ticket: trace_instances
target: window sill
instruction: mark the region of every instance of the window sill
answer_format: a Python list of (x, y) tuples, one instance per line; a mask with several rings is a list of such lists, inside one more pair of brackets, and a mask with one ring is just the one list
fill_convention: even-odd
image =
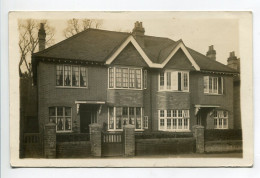
[[(120, 129), (112, 130), (110, 129), (109, 131), (109, 129), (106, 131), (111, 132), (122, 132), (123, 130), (124, 129)], [(144, 129), (135, 129), (136, 132), (140, 131), (144, 131)]]
[(56, 86), (56, 88), (65, 89), (88, 89), (88, 87), (77, 87), (63, 86)]
[(180, 130), (160, 130), (159, 128), (159, 131), (170, 132), (191, 132), (191, 130), (185, 130), (187, 129), (183, 130), (184, 129)]
[(131, 88), (107, 88), (110, 90), (139, 90), (140, 91), (144, 89)]
[(188, 91), (183, 91), (169, 90), (158, 90), (158, 92), (167, 92), (180, 93), (191, 93)]
[(58, 134), (63, 133), (72, 133), (72, 130), (68, 131), (58, 131), (56, 130), (57, 135)]
[(204, 95), (211, 96), (220, 96), (224, 94), (220, 94), (210, 93), (204, 93)]
[(227, 130), (229, 128), (215, 128), (213, 129), (220, 130)]

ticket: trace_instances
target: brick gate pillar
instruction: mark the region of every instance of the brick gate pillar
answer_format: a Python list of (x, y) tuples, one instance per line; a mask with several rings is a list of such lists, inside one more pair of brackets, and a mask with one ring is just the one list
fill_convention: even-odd
[(124, 143), (124, 155), (127, 156), (132, 157), (130, 156), (135, 156), (135, 126), (133, 125), (125, 125), (123, 129)]
[(101, 132), (102, 126), (96, 123), (89, 125), (90, 130), (90, 134), (91, 150), (91, 155), (97, 157), (101, 157)]
[(196, 152), (199, 153), (204, 153), (204, 148), (205, 150), (204, 145), (205, 147), (204, 142), (204, 128), (203, 126), (199, 126), (197, 125), (193, 127), (194, 135), (194, 136), (196, 140)]
[(45, 158), (56, 158), (56, 127), (55, 123), (49, 123), (45, 125), (44, 132), (44, 154)]

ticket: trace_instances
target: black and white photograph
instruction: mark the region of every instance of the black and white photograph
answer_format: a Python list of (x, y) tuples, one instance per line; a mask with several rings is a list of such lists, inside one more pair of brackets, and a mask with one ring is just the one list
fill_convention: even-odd
[[(248, 88), (250, 92), (250, 73), (252, 62), (252, 48), (246, 44), (252, 43), (252, 14), (248, 12), (76, 12), (72, 13), (60, 12), (11, 12), (9, 16), (10, 44), (10, 87), (11, 100), (10, 111), (10, 123), (11, 165), (25, 167), (44, 166), (65, 167), (69, 166), (98, 167), (143, 167), (222, 166), (226, 165), (237, 166), (251, 166), (253, 154), (252, 119), (248, 113), (252, 110), (252, 103), (242, 99), (250, 95), (242, 95), (241, 83), (249, 82)], [(172, 161), (164, 162), (165, 158)], [(11, 92), (16, 86), (16, 92)], [(80, 160), (75, 162), (69, 160)]]

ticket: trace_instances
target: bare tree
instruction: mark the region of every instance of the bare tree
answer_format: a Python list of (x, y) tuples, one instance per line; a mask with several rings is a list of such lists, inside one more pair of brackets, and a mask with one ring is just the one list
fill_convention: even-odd
[(40, 23), (44, 23), (45, 25), (46, 39), (46, 48), (54, 43), (54, 28), (50, 27), (50, 26), (47, 20), (41, 20), (28, 19), (24, 20), (19, 20), (18, 23), (19, 37), (19, 41), (18, 43), (20, 51), (20, 55), (19, 70), (22, 71), (21, 68), (24, 62), (26, 68), (26, 72), (31, 76), (32, 69), (31, 68), (30, 56), (35, 52), (37, 52), (37, 48), (39, 43), (38, 35), (38, 31), (40, 27)]
[(97, 28), (97, 29), (101, 27), (103, 23), (103, 21), (102, 20), (92, 19), (76, 19), (74, 18), (67, 21), (67, 27), (64, 31), (64, 35), (67, 39), (68, 38), (80, 32), (90, 28)]

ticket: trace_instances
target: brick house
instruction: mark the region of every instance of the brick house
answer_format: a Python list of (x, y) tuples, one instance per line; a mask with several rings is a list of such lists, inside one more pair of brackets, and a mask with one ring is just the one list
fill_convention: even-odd
[(117, 32), (95, 29), (88, 29), (63, 41), (45, 49), (45, 34), (43, 24), (39, 32), (39, 52), (32, 55), (33, 79), (38, 91), (38, 109), (39, 129), (42, 134), (45, 124), (52, 122), (56, 123), (56, 133), (89, 133), (89, 124), (96, 123), (102, 125), (103, 129), (109, 131), (122, 131), (124, 125), (129, 124), (134, 125), (136, 132), (160, 131), (167, 132), (191, 132), (192, 125), (201, 125), (208, 129), (234, 129), (233, 94), (233, 77), (238, 71), (216, 61), (216, 52), (211, 45), (206, 56), (187, 47), (182, 40), (176, 41), (167, 38), (147, 36), (141, 22), (136, 22), (132, 33)]

